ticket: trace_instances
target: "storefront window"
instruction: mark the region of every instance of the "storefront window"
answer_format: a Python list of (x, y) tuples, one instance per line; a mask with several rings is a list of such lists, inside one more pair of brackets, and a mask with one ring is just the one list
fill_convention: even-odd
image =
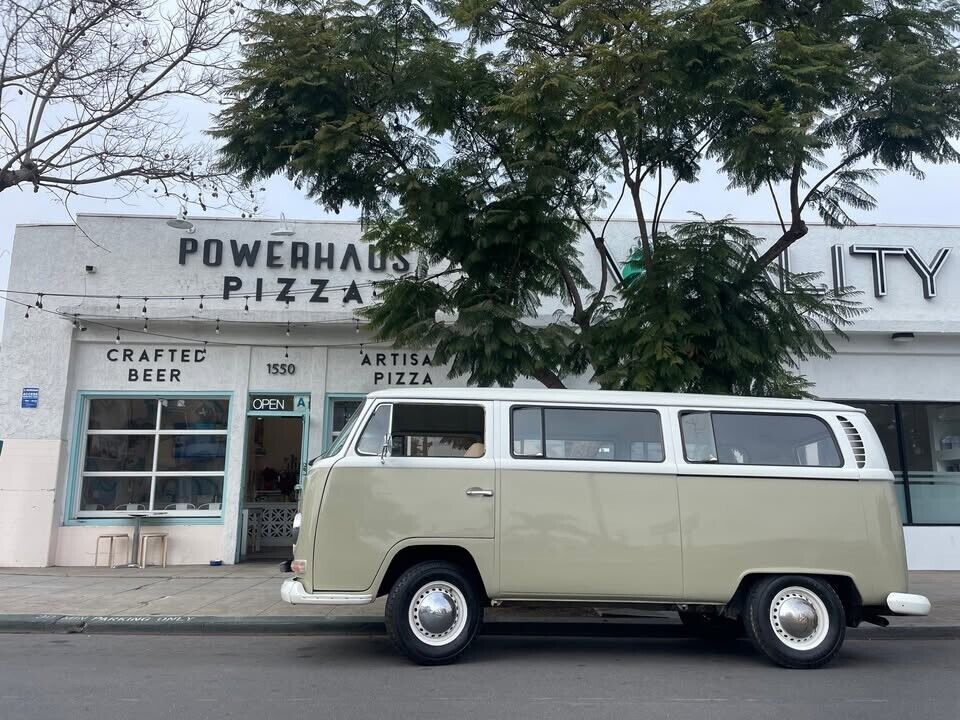
[(330, 433), (326, 446), (331, 448), (347, 425), (364, 402), (364, 398), (350, 399), (335, 398), (330, 400)]
[(902, 403), (901, 408), (903, 425), (904, 451), (906, 461), (913, 523), (921, 524), (960, 524), (960, 404), (940, 404)]
[(79, 502), (76, 513), (78, 517), (114, 516), (136, 510), (163, 511), (171, 515), (220, 516), (225, 472), (229, 401), (224, 398), (92, 398), (87, 401)]
[(864, 408), (883, 445), (889, 465), (895, 476), (895, 485), (902, 518), (906, 524), (960, 525), (960, 404), (901, 402), (869, 402), (851, 401), (852, 405)]

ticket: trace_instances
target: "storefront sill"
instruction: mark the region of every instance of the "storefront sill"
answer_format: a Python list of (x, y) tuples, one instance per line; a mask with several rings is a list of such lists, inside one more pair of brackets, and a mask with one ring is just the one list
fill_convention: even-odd
[[(175, 525), (224, 525), (224, 518), (206, 518), (200, 517), (196, 518), (182, 517), (177, 518), (163, 517), (152, 518), (144, 519), (144, 525), (154, 526)], [(74, 526), (132, 526), (136, 524), (136, 518), (110, 517), (112, 518), (79, 518), (67, 519), (61, 524), (65, 527)]]

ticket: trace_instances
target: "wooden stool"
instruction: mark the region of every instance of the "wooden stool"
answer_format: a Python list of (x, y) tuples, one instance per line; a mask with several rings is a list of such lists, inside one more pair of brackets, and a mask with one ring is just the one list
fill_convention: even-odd
[(167, 546), (168, 533), (141, 533), (139, 543), (139, 549), (140, 569), (147, 567), (147, 560), (148, 542), (152, 539), (156, 539), (160, 541), (161, 545), (161, 566), (166, 568)]
[(95, 553), (95, 567), (99, 566), (99, 549), (101, 540), (105, 539), (109, 541), (109, 560), (108, 567), (114, 566), (114, 540), (126, 539), (127, 543), (127, 554), (129, 557), (130, 543), (130, 537), (125, 533), (115, 533), (113, 534), (104, 534), (97, 537)]

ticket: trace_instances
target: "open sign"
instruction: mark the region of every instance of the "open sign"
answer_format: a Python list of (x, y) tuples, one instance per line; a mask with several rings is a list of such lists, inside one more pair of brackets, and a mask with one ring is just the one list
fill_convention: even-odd
[(255, 411), (264, 411), (283, 412), (295, 410), (295, 398), (291, 395), (285, 395), (283, 396), (251, 396), (249, 403), (250, 410)]

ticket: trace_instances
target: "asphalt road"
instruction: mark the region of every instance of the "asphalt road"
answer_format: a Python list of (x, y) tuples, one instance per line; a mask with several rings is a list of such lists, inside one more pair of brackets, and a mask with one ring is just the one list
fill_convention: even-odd
[(789, 671), (770, 666), (744, 642), (720, 649), (695, 639), (634, 638), (630, 639), (481, 637), (458, 665), (436, 668), (416, 667), (396, 655), (384, 637), (1, 635), (0, 640), (0, 719), (5, 720), (53, 720), (60, 718), (201, 720), (207, 718), (416, 718), (542, 718), (551, 720), (609, 718), (744, 720), (750, 718), (857, 720), (960, 718), (960, 640), (916, 639), (848, 640), (838, 661), (819, 671)]

